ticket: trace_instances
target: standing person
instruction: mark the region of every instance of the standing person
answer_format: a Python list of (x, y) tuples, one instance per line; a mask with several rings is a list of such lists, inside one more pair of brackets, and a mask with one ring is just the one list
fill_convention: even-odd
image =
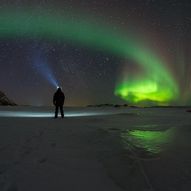
[(59, 117), (58, 116), (58, 109), (60, 109), (61, 117), (64, 118), (64, 114), (63, 107), (65, 99), (65, 96), (60, 87), (59, 87), (55, 93), (53, 97), (53, 103), (55, 106), (55, 118)]

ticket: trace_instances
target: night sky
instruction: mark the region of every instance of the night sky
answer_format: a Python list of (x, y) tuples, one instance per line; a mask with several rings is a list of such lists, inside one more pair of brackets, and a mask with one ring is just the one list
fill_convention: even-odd
[(52, 105), (52, 95), (56, 90), (57, 86), (61, 86), (66, 96), (66, 105), (82, 105), (106, 103), (125, 103), (133, 105), (190, 105), (191, 99), (191, 2), (184, 0), (99, 0), (92, 1), (84, 0), (0, 0), (0, 90), (4, 92), (18, 104), (27, 105)]

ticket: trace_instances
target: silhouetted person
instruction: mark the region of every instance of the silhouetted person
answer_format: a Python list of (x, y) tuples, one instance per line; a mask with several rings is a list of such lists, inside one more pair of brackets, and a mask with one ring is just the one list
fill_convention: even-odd
[(58, 88), (53, 97), (53, 103), (55, 106), (55, 118), (59, 117), (58, 116), (58, 109), (60, 109), (61, 116), (62, 118), (64, 117), (63, 104), (64, 106), (65, 96), (63, 92), (62, 92), (61, 88)]

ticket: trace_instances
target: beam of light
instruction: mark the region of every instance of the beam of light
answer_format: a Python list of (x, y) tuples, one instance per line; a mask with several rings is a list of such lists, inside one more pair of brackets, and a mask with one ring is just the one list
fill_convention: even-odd
[[(39, 112), (33, 111), (0, 111), (0, 117), (7, 118), (11, 117), (16, 118), (50, 118), (54, 116), (54, 111), (50, 112), (46, 111)], [(111, 112), (105, 112), (83, 111), (66, 111), (64, 114), (64, 116), (68, 118), (69, 117), (84, 117), (95, 116), (99, 116), (112, 115), (116, 113)]]
[(156, 154), (160, 153), (164, 148), (172, 139), (173, 135), (173, 130), (171, 129), (169, 129), (165, 131), (157, 131), (139, 130), (135, 130), (123, 132), (121, 135), (123, 142), (127, 148), (128, 150), (132, 145), (132, 147), (144, 149), (146, 151), (151, 153)]
[(19, 37), (26, 38), (38, 38), (59, 41), (63, 40), (64, 41), (68, 40), (72, 42), (99, 50), (102, 50), (113, 54), (122, 58), (128, 58), (143, 67), (144, 76), (140, 79), (137, 78), (130, 80), (125, 76), (123, 80), (117, 83), (114, 94), (129, 102), (136, 103), (141, 101), (148, 100), (165, 103), (177, 99), (179, 95), (179, 89), (175, 80), (163, 61), (153, 52), (139, 42), (129, 34), (125, 35), (118, 31), (113, 31), (110, 27), (97, 24), (91, 20), (80, 18), (77, 19), (70, 17), (59, 16), (56, 14), (49, 13), (45, 11), (40, 11), (42, 12), (28, 10), (22, 11), (5, 10), (0, 12), (0, 38), (15, 38)]
[(46, 58), (41, 51), (35, 51), (33, 58), (33, 66), (35, 70), (36, 71), (42, 75), (50, 84), (56, 88), (59, 86), (59, 85), (52, 71), (49, 66)]

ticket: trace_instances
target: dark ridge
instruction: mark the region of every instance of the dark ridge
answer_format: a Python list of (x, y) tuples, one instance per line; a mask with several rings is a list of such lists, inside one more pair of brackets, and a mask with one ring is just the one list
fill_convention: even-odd
[(125, 107), (135, 108), (139, 108), (140, 107), (136, 106), (125, 104), (97, 104), (95, 105), (87, 105), (87, 107), (116, 107), (114, 108)]
[(6, 106), (10, 105), (8, 106), (15, 106), (18, 104), (15, 103), (7, 97), (4, 93), (0, 91), (0, 105)]

